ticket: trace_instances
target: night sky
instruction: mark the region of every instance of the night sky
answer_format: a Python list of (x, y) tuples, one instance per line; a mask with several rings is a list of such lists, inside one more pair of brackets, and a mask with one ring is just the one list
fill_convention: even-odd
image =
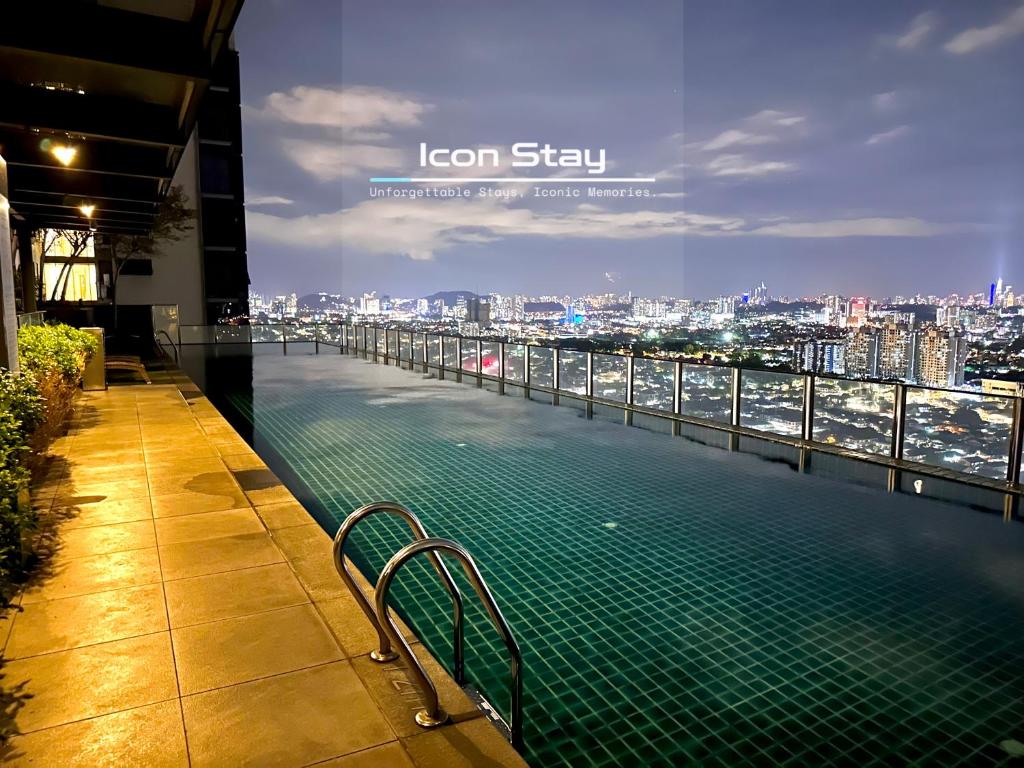
[[(264, 293), (330, 291), (353, 295), (367, 290), (412, 297), (442, 290), (537, 294), (626, 293), (702, 297), (743, 291), (763, 280), (774, 295), (982, 292), (998, 275), (1024, 292), (1024, 5), (1021, 0), (821, 2), (817, 0), (486, 0), (428, 3), (421, 0), (251, 0), (244, 6), (234, 37), (241, 56), (250, 271), (254, 290)], [(508, 147), (519, 140), (607, 151), (611, 176), (657, 176), (651, 199), (542, 201), (369, 199), (369, 176), (419, 176), (418, 147)], [(503, 167), (484, 176), (527, 172)]]

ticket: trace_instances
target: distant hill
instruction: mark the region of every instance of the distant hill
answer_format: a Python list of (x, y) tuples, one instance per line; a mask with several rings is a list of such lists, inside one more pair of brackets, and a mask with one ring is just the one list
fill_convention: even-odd
[(334, 309), (340, 309), (343, 298), (339, 295), (323, 294), (318, 293), (316, 294), (309, 294), (298, 297), (297, 304), (299, 309), (317, 310)]
[(430, 304), (443, 299), (445, 306), (455, 306), (461, 297), (467, 301), (471, 298), (479, 298), (476, 293), (469, 291), (442, 291), (424, 297)]
[(769, 301), (764, 306), (748, 304), (738, 306), (737, 310), (743, 313), (754, 314), (766, 314), (797, 313), (806, 310), (820, 310), (825, 306), (815, 302), (789, 302), (785, 303), (777, 301)]
[(525, 302), (523, 306), (526, 313), (556, 313), (565, 312), (565, 306), (557, 302)]

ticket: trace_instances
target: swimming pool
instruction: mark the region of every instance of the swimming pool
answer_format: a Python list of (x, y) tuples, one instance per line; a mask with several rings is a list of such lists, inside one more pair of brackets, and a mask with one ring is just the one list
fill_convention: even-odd
[[(527, 760), (538, 767), (765, 763), (815, 764), (1000, 763), (1009, 759), (1004, 741), (1024, 739), (1024, 684), (1017, 672), (1024, 658), (1024, 527), (959, 507), (794, 473), (789, 467), (638, 429), (584, 419), (578, 411), (536, 403), (336, 354), (302, 355), (290, 348), (288, 356), (262, 349), (253, 356), (250, 388), (247, 359), (223, 358), (196, 377), (213, 399), (249, 428), (255, 445), (332, 535), (344, 516), (363, 503), (389, 498), (414, 508), (431, 534), (458, 539), (473, 553), (524, 649)], [(439, 659), (450, 661), (449, 598), (424, 561), (406, 568), (393, 592), (397, 607)], [(507, 713), (507, 665), (476, 605), (467, 609), (467, 676)], [(355, 561), (372, 580), (407, 537), (399, 522), (363, 523), (351, 540)]]

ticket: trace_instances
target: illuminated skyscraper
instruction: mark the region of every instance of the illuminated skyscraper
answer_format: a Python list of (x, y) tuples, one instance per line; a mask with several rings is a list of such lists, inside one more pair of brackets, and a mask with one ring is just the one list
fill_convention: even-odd
[(853, 377), (870, 378), (877, 378), (879, 373), (880, 339), (878, 329), (873, 327), (862, 327), (853, 333), (846, 346), (845, 359), (846, 374)]
[(910, 325), (893, 321), (888, 321), (879, 329), (879, 362), (878, 377), (885, 379), (904, 379), (912, 377), (915, 368), (914, 361), (916, 349), (914, 342), (914, 331)]
[(939, 328), (930, 328), (917, 334), (917, 348), (915, 372), (915, 378), (918, 383), (928, 386), (941, 387), (954, 387), (963, 385), (965, 366), (968, 350), (966, 341), (957, 330)]

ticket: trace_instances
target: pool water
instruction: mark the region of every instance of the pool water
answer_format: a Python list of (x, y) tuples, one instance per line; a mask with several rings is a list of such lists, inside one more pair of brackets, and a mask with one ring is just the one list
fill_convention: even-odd
[[(524, 650), (526, 759), (534, 766), (979, 764), (1007, 763), (1015, 741), (1024, 742), (1024, 526), (960, 507), (796, 473), (783, 465), (617, 424), (586, 420), (579, 411), (489, 392), (346, 356), (297, 354), (290, 344), (288, 357), (261, 349), (249, 362), (224, 357), (200, 376), (209, 396), (251, 432), (254, 444), (332, 535), (348, 512), (369, 501), (394, 500), (413, 508), (431, 534), (456, 539), (472, 552)], [(396, 607), (440, 660), (450, 662), (450, 601), (430, 567), (418, 560), (403, 570), (392, 593)], [(508, 669), (500, 644), (466, 584), (467, 601), (467, 676), (508, 716)], [(350, 542), (355, 562), (373, 582), (388, 558), (409, 540), (401, 521), (377, 518), (358, 527)]]

